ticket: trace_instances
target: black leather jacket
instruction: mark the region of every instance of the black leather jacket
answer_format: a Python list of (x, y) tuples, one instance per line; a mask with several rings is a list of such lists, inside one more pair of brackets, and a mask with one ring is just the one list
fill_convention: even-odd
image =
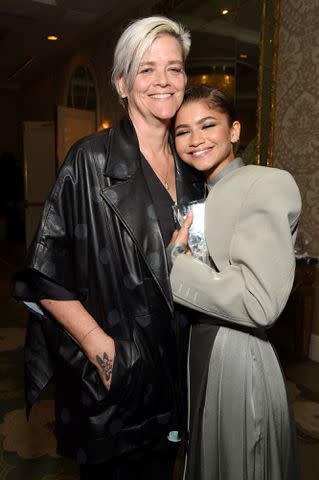
[[(185, 393), (184, 378), (187, 344), (187, 320), (182, 313), (174, 311), (164, 246), (154, 208), (140, 165), (140, 153), (135, 132), (130, 120), (124, 118), (113, 129), (90, 136), (77, 142), (68, 155), (46, 204), (38, 231), (28, 253), (25, 269), (16, 276), (14, 295), (21, 300), (32, 300), (32, 272), (36, 270), (81, 297), (84, 306), (108, 334), (115, 339), (116, 353), (110, 392), (105, 389), (95, 368), (68, 334), (50, 317), (31, 318), (28, 327), (25, 352), (27, 405), (31, 405), (53, 374), (56, 387), (56, 426), (58, 453), (74, 458), (79, 462), (97, 463), (144, 444), (182, 426), (179, 413), (184, 411)], [(203, 197), (203, 185), (196, 173), (176, 158), (176, 180), (179, 201), (189, 201)]]

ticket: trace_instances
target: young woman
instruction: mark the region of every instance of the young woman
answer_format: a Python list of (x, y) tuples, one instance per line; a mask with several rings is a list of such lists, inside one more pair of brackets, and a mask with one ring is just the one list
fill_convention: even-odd
[(182, 251), (181, 244), (186, 247), (191, 216), (187, 217), (181, 230), (173, 236), (172, 244), (168, 250), (173, 263), (170, 278), (175, 301), (194, 310), (194, 324), (192, 330), (189, 359), (190, 405), (190, 442), (186, 471), (186, 480), (291, 480), (299, 478), (294, 424), (291, 418), (283, 375), (272, 345), (267, 340), (266, 329), (274, 323), (284, 308), (292, 287), (295, 267), (294, 242), (301, 204), (299, 191), (291, 175), (279, 169), (257, 166), (245, 166), (240, 158), (234, 158), (234, 144), (239, 140), (240, 126), (230, 102), (222, 92), (208, 86), (194, 86), (187, 91), (175, 122), (175, 137), (176, 149), (183, 161), (202, 172), (205, 177), (208, 194), (205, 206), (205, 237), (211, 261), (210, 266)]

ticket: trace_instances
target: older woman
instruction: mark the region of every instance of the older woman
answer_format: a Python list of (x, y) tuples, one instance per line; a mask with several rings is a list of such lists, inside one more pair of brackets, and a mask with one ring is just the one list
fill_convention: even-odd
[(30, 406), (53, 374), (56, 386), (56, 426), (58, 454), (74, 458), (80, 464), (81, 478), (134, 479), (170, 479), (175, 455), (174, 443), (168, 441), (183, 423), (185, 389), (182, 382), (187, 338), (187, 319), (179, 312), (174, 311), (168, 276), (165, 250), (174, 229), (171, 207), (177, 197), (190, 200), (203, 196), (203, 185), (189, 167), (181, 165), (176, 168), (176, 157), (169, 139), (169, 123), (182, 102), (185, 84), (184, 62), (190, 47), (190, 34), (180, 25), (165, 17), (148, 17), (134, 22), (123, 33), (117, 44), (114, 57), (113, 82), (129, 114), (111, 129), (80, 140), (71, 148), (45, 206), (39, 229), (29, 250), (24, 270), (16, 276), (15, 295), (39, 314), (30, 321), (26, 345), (27, 402)]

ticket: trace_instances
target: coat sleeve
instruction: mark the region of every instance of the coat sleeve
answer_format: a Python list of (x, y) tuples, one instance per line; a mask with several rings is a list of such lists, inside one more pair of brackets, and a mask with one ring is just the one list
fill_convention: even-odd
[(35, 272), (40, 273), (43, 277), (76, 294), (80, 299), (82, 295), (81, 288), (81, 265), (85, 265), (87, 253), (86, 231), (87, 219), (86, 209), (88, 190), (87, 184), (88, 172), (88, 164), (90, 157), (84, 149), (75, 146), (71, 149), (60, 171), (55, 184), (46, 201), (38, 229), (28, 251), (26, 260), (23, 270), (17, 273), (14, 278), (13, 296), (19, 300), (33, 301), (37, 299), (34, 280), (37, 276)]
[[(275, 169), (269, 175), (258, 178), (250, 188), (240, 209), (239, 215), (230, 247), (229, 264), (223, 271), (217, 272), (207, 265), (188, 255), (179, 255), (174, 263), (170, 278), (175, 301), (198, 311), (230, 322), (252, 327), (270, 327), (282, 311), (288, 299), (294, 279), (295, 265), (294, 246), (295, 232), (301, 208), (301, 202), (299, 190), (291, 175), (287, 172)], [(214, 252), (209, 251), (212, 257)]]
[[(92, 195), (88, 197), (92, 169), (90, 164), (91, 158), (82, 140), (80, 145), (76, 144), (69, 152), (45, 204), (39, 226), (32, 243), (29, 248), (24, 268), (15, 275), (13, 285), (13, 295), (16, 299), (24, 302), (27, 307), (32, 313), (29, 319), (24, 351), (25, 355), (25, 384), (27, 413), (38, 397), (41, 391), (53, 375), (56, 363), (57, 354), (65, 361), (65, 355), (72, 356), (82, 365), (84, 356), (79, 355), (78, 347), (63, 330), (61, 326), (42, 308), (38, 301), (41, 296), (40, 288), (51, 289), (53, 284), (58, 291), (57, 295), (61, 298), (70, 295), (80, 299), (85, 295), (85, 281), (86, 277), (85, 268), (87, 264), (87, 232), (85, 228), (88, 220), (88, 207), (92, 202)], [(39, 288), (39, 278), (43, 279), (45, 285)], [(64, 348), (67, 342), (68, 348)]]

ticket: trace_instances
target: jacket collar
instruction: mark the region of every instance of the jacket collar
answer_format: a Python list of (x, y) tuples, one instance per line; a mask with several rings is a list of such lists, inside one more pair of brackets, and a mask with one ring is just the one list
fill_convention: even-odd
[[(128, 118), (124, 118), (109, 132), (110, 140), (107, 164), (104, 173), (108, 179), (109, 186), (103, 189), (101, 193), (103, 198), (110, 206), (124, 225), (136, 244), (155, 281), (162, 292), (171, 310), (173, 309), (171, 291), (169, 283), (169, 273), (167, 267), (166, 254), (154, 206), (143, 175), (140, 159), (140, 152), (137, 138), (132, 122)], [(197, 198), (202, 198), (204, 194), (204, 183), (197, 173), (178, 159), (173, 144), (172, 146), (176, 162), (176, 185), (179, 202), (188, 202)]]
[(223, 177), (227, 175), (233, 171), (244, 166), (244, 162), (243, 161), (240, 157), (235, 157), (230, 163), (225, 166), (214, 176), (209, 180), (207, 182), (207, 186), (209, 190), (220, 181)]
[(109, 131), (110, 138), (109, 151), (109, 156), (105, 171), (106, 176), (112, 179), (125, 180), (133, 176), (140, 167), (140, 152), (137, 137), (132, 123), (129, 118), (125, 117)]

